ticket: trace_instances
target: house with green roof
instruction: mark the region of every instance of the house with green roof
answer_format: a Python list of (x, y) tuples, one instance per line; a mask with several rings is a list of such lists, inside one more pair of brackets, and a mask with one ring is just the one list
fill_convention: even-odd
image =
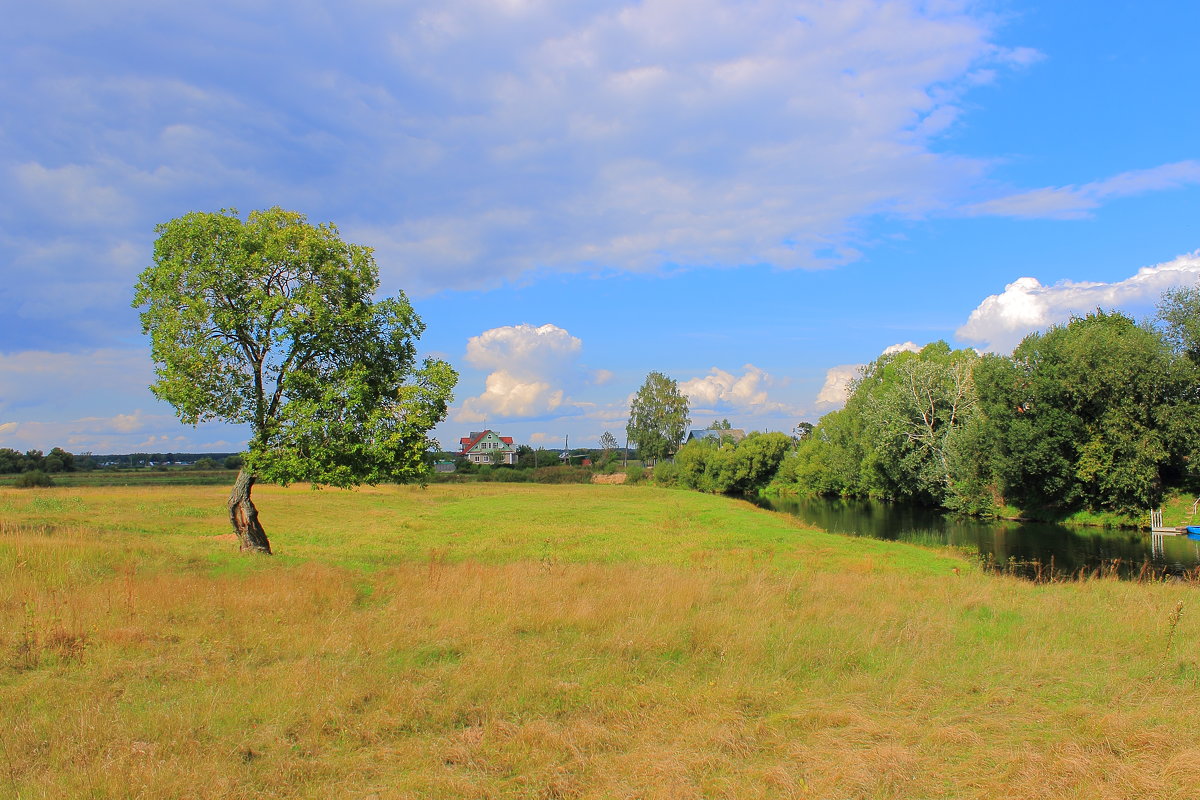
[(500, 463), (512, 465), (516, 463), (517, 457), (512, 437), (503, 437), (490, 430), (478, 432), (471, 432), (470, 436), (461, 438), (460, 443), (461, 447), (460, 454), (474, 464), (487, 464), (496, 463), (494, 454), (500, 453)]

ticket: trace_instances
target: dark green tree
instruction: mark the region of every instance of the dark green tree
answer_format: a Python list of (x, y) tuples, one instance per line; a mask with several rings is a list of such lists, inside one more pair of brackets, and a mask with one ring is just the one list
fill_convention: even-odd
[(74, 455), (58, 447), (54, 447), (44, 458), (44, 470), (49, 473), (70, 472), (75, 470), (75, 459)]
[(43, 453), (40, 449), (31, 449), (25, 452), (22, 461), (22, 472), (37, 471), (44, 471), (45, 461), (45, 457)]
[(1177, 461), (1186, 439), (1171, 427), (1172, 409), (1188, 387), (1182, 386), (1167, 343), (1156, 331), (1139, 325), (1123, 314), (1099, 311), (1025, 338), (1009, 360), (990, 356), (977, 371), (977, 385), (992, 432), (993, 466), (1005, 498), (1023, 508), (1086, 508), (1131, 512), (1157, 505), (1164, 489), (1164, 471)]
[(0, 474), (10, 474), (22, 472), (23, 458), (20, 452), (10, 448), (0, 448)]
[(659, 372), (651, 372), (632, 400), (627, 428), (628, 439), (636, 444), (640, 458), (648, 463), (672, 456), (680, 446), (686, 428), (690, 421), (688, 417), (689, 406), (686, 396), (679, 392), (676, 381)]
[(142, 329), (149, 335), (158, 378), (151, 388), (156, 396), (172, 404), (181, 420), (189, 424), (215, 419), (250, 425), (248, 448), (228, 502), (229, 516), (243, 550), (270, 553), (270, 545), (250, 496), (258, 479), (282, 483), (301, 481), (345, 487), (364, 483), (421, 478), (428, 472), (423, 453), (433, 445), (427, 432), (445, 416), (457, 375), (447, 363), (431, 358), (418, 365), (415, 344), (425, 327), (403, 294), (375, 301), (379, 275), (370, 248), (343, 242), (332, 225), (310, 225), (301, 214), (274, 208), (241, 218), (233, 211), (189, 214), (158, 226), (152, 265), (140, 275), (133, 304), (141, 310)]

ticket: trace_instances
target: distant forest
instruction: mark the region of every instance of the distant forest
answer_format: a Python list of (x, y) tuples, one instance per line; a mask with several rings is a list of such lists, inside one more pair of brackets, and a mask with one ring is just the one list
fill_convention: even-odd
[(56, 446), (47, 453), (40, 450), (30, 450), (23, 453), (9, 448), (0, 448), (0, 474), (15, 474), (37, 471), (52, 473), (83, 471), (106, 468), (147, 468), (157, 466), (189, 466), (214, 469), (221, 468), (236, 469), (240, 467), (240, 453), (182, 453), (74, 454)]

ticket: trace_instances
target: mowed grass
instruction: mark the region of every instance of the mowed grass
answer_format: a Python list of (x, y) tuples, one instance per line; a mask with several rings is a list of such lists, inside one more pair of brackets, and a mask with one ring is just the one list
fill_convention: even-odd
[(227, 538), (220, 486), (0, 491), (0, 797), (291, 798), (1200, 798), (1200, 606), (1193, 586), (1107, 582), (1037, 585), (985, 575), (950, 553), (807, 531), (789, 519), (726, 498), (642, 487), (477, 484), (339, 491), (260, 487), (255, 494), (278, 557), (244, 558)]

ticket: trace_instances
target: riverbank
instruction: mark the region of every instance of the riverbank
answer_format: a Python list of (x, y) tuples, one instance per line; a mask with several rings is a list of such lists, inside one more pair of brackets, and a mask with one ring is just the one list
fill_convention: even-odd
[[(999, 519), (1017, 522), (1033, 522), (1050, 523), (1076, 527), (1091, 527), (1126, 530), (1149, 530), (1149, 509), (1142, 515), (1136, 516), (1114, 512), (1101, 512), (1085, 510), (1076, 510), (1065, 512), (1053, 509), (1022, 509), (1009, 505), (1001, 505), (991, 513), (963, 515), (987, 519)], [(1162, 503), (1164, 525), (1171, 527), (1200, 524), (1200, 511), (1194, 510), (1200, 498), (1176, 492), (1167, 496)], [(806, 496), (773, 484), (764, 489), (763, 496), (782, 499), (801, 498)], [(942, 513), (964, 513), (945, 509), (937, 509)]]
[(242, 557), (228, 540), (220, 486), (0, 491), (0, 723), (4, 730), (0, 793), (16, 797), (603, 797), (1059, 798), (1063, 796), (1189, 798), (1200, 777), (1200, 722), (1192, 708), (1200, 683), (1200, 622), (1189, 586), (1108, 582), (1038, 585), (989, 576), (951, 552), (827, 534), (728, 498), (648, 487), (471, 484), (344, 491), (265, 487), (255, 495), (278, 557)]

